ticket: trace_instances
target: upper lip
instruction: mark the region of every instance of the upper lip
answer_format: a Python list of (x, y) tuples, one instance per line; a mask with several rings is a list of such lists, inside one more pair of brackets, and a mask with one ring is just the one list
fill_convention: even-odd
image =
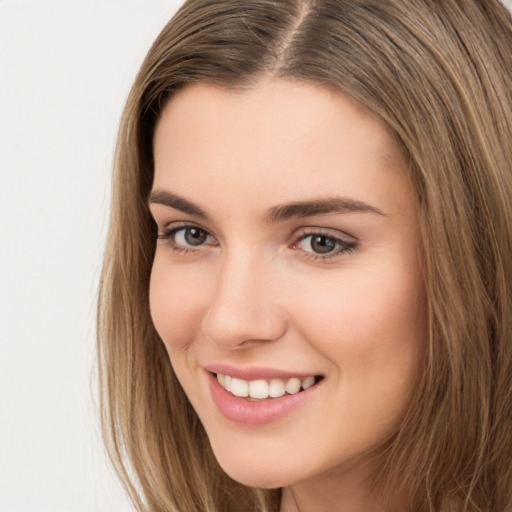
[(219, 363), (217, 364), (208, 364), (203, 368), (210, 373), (227, 375), (248, 381), (262, 379), (287, 379), (295, 377), (302, 378), (320, 375), (314, 372), (292, 371), (280, 369), (253, 366), (251, 367), (242, 367), (230, 365), (230, 364)]

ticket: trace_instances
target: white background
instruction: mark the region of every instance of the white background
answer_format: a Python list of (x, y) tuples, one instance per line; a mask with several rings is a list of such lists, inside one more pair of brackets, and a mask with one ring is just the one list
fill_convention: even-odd
[(132, 510), (107, 464), (99, 438), (97, 412), (94, 404), (95, 300), (108, 207), (113, 148), (122, 107), (135, 73), (152, 41), (180, 4), (180, 0), (0, 0), (0, 341), (0, 512), (123, 512)]
[(108, 210), (110, 173), (115, 136), (123, 104), (134, 75), (153, 39), (177, 8), (181, 0), (0, 0), (0, 379), (0, 512), (126, 512), (132, 510), (107, 464), (99, 438), (93, 369), (95, 298)]

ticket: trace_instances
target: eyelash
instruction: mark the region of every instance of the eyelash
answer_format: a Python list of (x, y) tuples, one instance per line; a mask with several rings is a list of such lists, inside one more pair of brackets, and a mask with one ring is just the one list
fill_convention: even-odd
[(195, 253), (199, 251), (201, 246), (197, 249), (190, 249), (177, 244), (174, 240), (175, 235), (181, 231), (185, 231), (188, 229), (196, 229), (203, 232), (208, 236), (212, 236), (207, 231), (200, 227), (194, 224), (181, 224), (170, 228), (164, 229), (158, 234), (157, 239), (166, 241), (172, 250), (174, 252), (178, 253), (182, 255), (186, 255), (191, 253)]
[(309, 243), (310, 247), (315, 237), (323, 238), (331, 241), (334, 245), (335, 249), (325, 254), (303, 250), (305, 257), (314, 261), (327, 261), (345, 254), (349, 254), (358, 249), (358, 243), (354, 241), (349, 241), (335, 236), (319, 228), (319, 229), (310, 228), (310, 230), (304, 229), (303, 233), (299, 235), (297, 240), (292, 244), (292, 248), (298, 248), (299, 244), (310, 237), (312, 239)]
[[(302, 233), (297, 236), (296, 240), (289, 246), (293, 249), (301, 250), (298, 248), (299, 244), (308, 238), (321, 237), (334, 243), (335, 250), (322, 254), (311, 251), (302, 250), (306, 258), (316, 261), (327, 261), (338, 256), (351, 253), (358, 249), (358, 242), (345, 240), (326, 232), (320, 228), (316, 229), (312, 228), (303, 228)], [(179, 245), (175, 242), (174, 237), (181, 231), (196, 229), (202, 232), (208, 237), (213, 237), (208, 231), (194, 224), (180, 224), (180, 225), (162, 230), (158, 235), (157, 239), (167, 241), (172, 251), (184, 255), (199, 252), (203, 246), (210, 244), (200, 244), (197, 249), (189, 248)]]

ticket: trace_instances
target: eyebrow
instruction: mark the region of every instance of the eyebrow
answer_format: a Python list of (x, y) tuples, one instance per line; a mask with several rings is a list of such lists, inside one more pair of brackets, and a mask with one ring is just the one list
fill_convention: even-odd
[(292, 218), (302, 218), (316, 215), (353, 213), (370, 213), (382, 216), (386, 216), (381, 210), (364, 202), (342, 197), (335, 196), (333, 197), (321, 198), (312, 200), (295, 202), (276, 206), (269, 209), (265, 217), (267, 222), (272, 223), (283, 221)]
[(209, 217), (203, 209), (189, 201), (181, 197), (167, 191), (160, 191), (152, 191), (148, 199), (148, 205), (153, 204), (161, 204), (178, 210), (188, 214), (196, 216), (202, 219), (208, 219)]
[[(316, 215), (354, 213), (369, 213), (383, 216), (387, 215), (379, 209), (364, 202), (337, 196), (302, 201), (295, 202), (274, 206), (267, 211), (264, 218), (267, 223), (276, 223), (294, 218), (303, 218)], [(186, 199), (167, 191), (156, 190), (158, 191), (152, 191), (148, 199), (148, 205), (153, 204), (161, 204), (198, 217), (202, 219), (209, 219), (209, 215), (201, 208)]]

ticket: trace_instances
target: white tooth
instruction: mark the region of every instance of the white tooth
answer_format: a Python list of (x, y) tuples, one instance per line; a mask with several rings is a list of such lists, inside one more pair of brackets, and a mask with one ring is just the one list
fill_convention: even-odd
[(305, 390), (312, 386), (315, 382), (315, 377), (313, 376), (309, 376), (303, 379), (302, 380), (302, 388)]
[(269, 390), (269, 396), (273, 398), (279, 397), (284, 395), (285, 393), (285, 389), (283, 381), (280, 379), (273, 379), (270, 381)]
[(301, 380), (298, 378), (290, 378), (285, 385), (285, 389), (287, 393), (291, 394), (295, 394), (296, 393), (300, 390), (301, 384)]
[(264, 399), (268, 397), (269, 393), (269, 386), (265, 380), (258, 380), (254, 381), (249, 381), (249, 395), (251, 398)]
[(222, 374), (218, 373), (217, 375), (217, 379), (220, 384), (224, 387), (224, 382), (225, 378), (223, 377), (226, 377)]
[(236, 396), (241, 397), (247, 397), (249, 393), (249, 386), (247, 381), (241, 379), (233, 378), (231, 380), (231, 393)]
[(228, 391), (232, 391), (231, 390), (232, 377), (228, 375), (224, 375), (224, 385), (223, 383), (224, 388)]

